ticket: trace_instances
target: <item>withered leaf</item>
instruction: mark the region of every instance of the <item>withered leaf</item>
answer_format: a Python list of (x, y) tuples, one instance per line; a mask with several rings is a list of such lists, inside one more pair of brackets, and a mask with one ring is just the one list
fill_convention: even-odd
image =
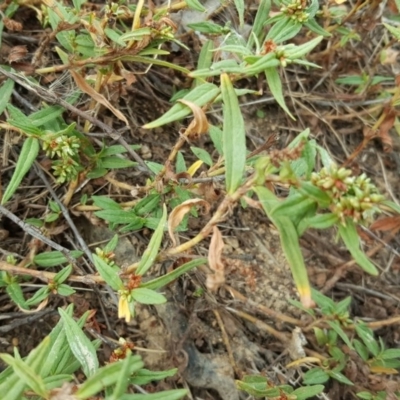
[(219, 227), (214, 226), (208, 254), (208, 260), (210, 269), (215, 273), (207, 275), (206, 285), (210, 290), (215, 291), (225, 282), (224, 265), (221, 259), (222, 253), (224, 246), (222, 235), (218, 228)]
[(210, 208), (210, 204), (202, 199), (197, 198), (191, 199), (185, 201), (173, 209), (169, 216), (168, 221), (168, 232), (175, 248), (177, 246), (177, 242), (174, 233), (174, 231), (181, 222), (185, 215), (189, 212), (192, 207), (196, 206), (200, 206), (204, 207), (204, 213), (208, 213)]

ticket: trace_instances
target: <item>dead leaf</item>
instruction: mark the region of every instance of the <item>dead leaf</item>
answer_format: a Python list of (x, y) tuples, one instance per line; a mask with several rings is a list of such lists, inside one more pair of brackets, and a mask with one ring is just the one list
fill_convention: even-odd
[(388, 217), (385, 217), (378, 220), (373, 223), (370, 227), (371, 230), (378, 231), (391, 231), (394, 233), (398, 232), (400, 229), (400, 216), (392, 216)]
[(128, 121), (124, 115), (118, 110), (114, 107), (112, 105), (106, 98), (91, 87), (85, 80), (81, 75), (71, 69), (70, 72), (76, 83), (79, 88), (80, 89), (91, 97), (98, 102), (106, 107), (119, 119), (126, 123), (126, 125), (129, 125)]
[(210, 204), (202, 199), (197, 198), (191, 199), (185, 201), (173, 209), (169, 216), (168, 221), (168, 230), (169, 234), (175, 248), (177, 246), (177, 242), (174, 233), (174, 231), (181, 222), (184, 216), (189, 212), (192, 207), (196, 206), (200, 206), (204, 207), (204, 214), (208, 213), (210, 208)]
[(220, 232), (217, 226), (213, 226), (213, 233), (210, 244), (208, 256), (209, 267), (215, 273), (207, 275), (206, 285), (208, 289), (212, 291), (216, 291), (221, 285), (225, 283), (224, 265), (221, 259), (222, 253), (224, 247), (224, 243)]
[(9, 63), (12, 63), (20, 61), (25, 58), (28, 52), (27, 47), (26, 45), (18, 45), (20, 46), (16, 46), (12, 47), (8, 55), (8, 59), (7, 57)]
[(23, 27), (21, 23), (7, 17), (4, 17), (3, 20), (4, 26), (10, 31), (15, 31), (17, 32), (22, 31)]
[(378, 135), (381, 141), (383, 146), (383, 150), (386, 152), (391, 152), (393, 149), (393, 142), (392, 138), (389, 133), (389, 131), (394, 125), (396, 117), (396, 112), (394, 108), (391, 107), (385, 110), (384, 109), (385, 115), (385, 117), (379, 128), (379, 130)]
[(205, 113), (201, 107), (192, 102), (183, 99), (179, 99), (178, 102), (182, 103), (191, 109), (193, 113), (194, 118), (192, 122), (191, 122), (186, 130), (186, 134), (188, 138), (197, 139), (200, 135), (208, 132), (209, 126), (207, 118)]

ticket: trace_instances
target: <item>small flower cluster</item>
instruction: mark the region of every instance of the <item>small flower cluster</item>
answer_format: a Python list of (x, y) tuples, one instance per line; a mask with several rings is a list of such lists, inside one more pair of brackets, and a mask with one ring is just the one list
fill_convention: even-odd
[(379, 193), (377, 188), (365, 174), (356, 177), (352, 175), (352, 171), (348, 169), (335, 166), (328, 168), (324, 168), (317, 173), (313, 173), (311, 177), (311, 182), (316, 186), (325, 191), (332, 198), (331, 211), (337, 215), (344, 224), (346, 218), (351, 218), (355, 222), (367, 222), (372, 219), (375, 212), (379, 211), (377, 205), (384, 200), (384, 196)]
[(54, 175), (58, 177), (57, 182), (59, 183), (63, 183), (70, 180), (76, 179), (80, 168), (78, 163), (74, 159), (77, 155), (80, 148), (80, 140), (75, 136), (68, 136), (63, 134), (59, 135), (51, 134), (44, 137), (43, 149), (48, 157), (52, 158), (56, 157), (60, 158), (52, 163), (52, 167), (54, 171)]
[(309, 14), (303, 10), (307, 7), (307, 1), (303, 0), (293, 0), (291, 4), (285, 5), (281, 8), (281, 12), (282, 12), (294, 20), (300, 23), (306, 23), (309, 17)]

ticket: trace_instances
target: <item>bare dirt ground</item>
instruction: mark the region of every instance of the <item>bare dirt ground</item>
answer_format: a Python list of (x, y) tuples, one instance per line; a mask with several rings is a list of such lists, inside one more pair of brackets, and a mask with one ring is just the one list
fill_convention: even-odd
[[(103, 290), (76, 285), (77, 294), (65, 299), (54, 295), (44, 310), (30, 314), (23, 313), (12, 303), (4, 290), (0, 287), (0, 352), (11, 352), (16, 345), (23, 357), (44, 338), (58, 320), (56, 308), (74, 302), (77, 316), (88, 309), (97, 311), (87, 328), (88, 335), (105, 339), (101, 352), (102, 359), (107, 360), (111, 350), (111, 341), (123, 337), (135, 343), (148, 368), (156, 370), (178, 367), (180, 373), (173, 379), (145, 387), (148, 392), (177, 387), (189, 387), (193, 398), (213, 400), (233, 400), (241, 398), (233, 381), (244, 374), (261, 372), (278, 383), (295, 383), (302, 372), (285, 367), (291, 359), (291, 338), (296, 326), (307, 327), (307, 317), (286, 300), (297, 296), (289, 268), (280, 247), (278, 233), (268, 219), (257, 210), (235, 208), (224, 223), (219, 226), (225, 240), (224, 259), (227, 281), (225, 287), (213, 294), (205, 290), (205, 271), (200, 269), (169, 285), (165, 292), (169, 300), (166, 305), (154, 307), (140, 306), (136, 318), (128, 324), (118, 319), (115, 305)], [(367, 133), (384, 108), (371, 111), (370, 105), (385, 88), (381, 85), (370, 87), (358, 95), (334, 82), (338, 76), (366, 71), (393, 77), (399, 70), (398, 56), (385, 65), (374, 63), (384, 28), (375, 22), (375, 11), (350, 21), (365, 36), (363, 41), (350, 41), (345, 47), (329, 51), (321, 47), (309, 59), (323, 68), (308, 71), (289, 66), (283, 73), (285, 99), (297, 121), (293, 121), (273, 102), (264, 81), (257, 83), (266, 91), (261, 99), (251, 95), (241, 99), (246, 119), (248, 147), (251, 151), (264, 143), (271, 135), (278, 135), (274, 148), (283, 148), (302, 130), (309, 127), (314, 138), (341, 164), (345, 164), (358, 173), (366, 172), (386, 196), (397, 203), (400, 196), (399, 136), (394, 127), (381, 131), (372, 138)], [(313, 286), (337, 300), (352, 296), (351, 316), (377, 322), (376, 333), (391, 347), (400, 347), (399, 325), (384, 322), (399, 317), (400, 297), (399, 222), (394, 221), (389, 231), (361, 229), (364, 249), (381, 271), (379, 278), (367, 276), (353, 263), (349, 254), (336, 240), (335, 232), (308, 231), (300, 241)], [(142, 144), (141, 157), (163, 163), (179, 135), (179, 124), (150, 131), (142, 129), (142, 125), (156, 118), (168, 109), (173, 86), (188, 87), (183, 77), (163, 68), (152, 68), (147, 74), (137, 76), (137, 81), (129, 86), (115, 86), (109, 100), (128, 116), (132, 128), (124, 135), (127, 143)], [(129, 193), (100, 178), (89, 183), (72, 198), (70, 211), (81, 235), (92, 250), (111, 238), (113, 234), (104, 223), (89, 213), (73, 211), (82, 195), (100, 194), (112, 196), (116, 201), (127, 200)], [(24, 180), (9, 208), (22, 219), (41, 217), (50, 196), (33, 169)], [(21, 32), (5, 31), (0, 52), (1, 63), (6, 63), (13, 48), (20, 45), (27, 46), (30, 55), (35, 52), (43, 36), (40, 26), (33, 25), (32, 11), (23, 7), (14, 18), (25, 26)], [(12, 254), (20, 261), (27, 255), (33, 238), (4, 216), (0, 221), (0, 258)], [(132, 264), (147, 246), (151, 232), (142, 230), (129, 235), (122, 235), (116, 253), (120, 266)], [(4, 132), (0, 138), (3, 186), (10, 178), (20, 139)], [(398, 377), (377, 376), (371, 381), (355, 364), (349, 373), (359, 387), (380, 390), (398, 385)], [(200, 43), (195, 35), (185, 34), (185, 43), (191, 50), (172, 53), (174, 62), (193, 68)], [(80, 248), (67, 222), (62, 221), (62, 228), (50, 237), (68, 248)], [(132, 170), (120, 170), (113, 177), (130, 185), (143, 185), (147, 176)], [(326, 387), (326, 399), (352, 399), (345, 386), (334, 382)], [(37, 105), (39, 100), (18, 87), (12, 101), (19, 106), (30, 108), (24, 102)], [(176, 260), (169, 260), (152, 268), (153, 277), (169, 269)], [(191, 222), (190, 229), (182, 237), (192, 237), (203, 224), (202, 218)], [(23, 290), (27, 296), (42, 282), (30, 280)], [(53, 185), (57, 195), (62, 199), (67, 189), (64, 185)], [(29, 68), (29, 56), (13, 67), (22, 70)], [(207, 241), (196, 248), (196, 255), (207, 255)], [(214, 110), (208, 115), (212, 121), (219, 121), (222, 111)], [(103, 121), (114, 127), (113, 117), (104, 112)], [(205, 137), (200, 145), (209, 150), (212, 142)], [(232, 11), (228, 9), (216, 18), (229, 19)], [(308, 347), (313, 348), (313, 334), (307, 331)], [(59, 81), (60, 76), (53, 76), (53, 82), (42, 82), (45, 87)], [(67, 119), (83, 123), (70, 113)], [(87, 104), (84, 100), (80, 105), (83, 110)], [(53, 57), (49, 49), (46, 57)], [(257, 82), (244, 82), (251, 86)]]

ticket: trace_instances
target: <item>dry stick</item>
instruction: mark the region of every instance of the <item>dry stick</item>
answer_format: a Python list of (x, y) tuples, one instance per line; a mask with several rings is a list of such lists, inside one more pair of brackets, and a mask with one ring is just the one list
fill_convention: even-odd
[(121, 136), (116, 135), (114, 130), (109, 126), (98, 119), (85, 112), (80, 110), (59, 97), (55, 94), (45, 90), (42, 87), (31, 82), (25, 77), (21, 75), (7, 71), (0, 66), (0, 73), (11, 79), (31, 92), (32, 92), (44, 100), (50, 103), (59, 105), (97, 126), (105, 131), (112, 139), (117, 140), (140, 165), (147, 171), (153, 174), (149, 168), (142, 159), (129, 145)]
[(0, 205), (0, 213), (4, 215), (15, 223), (22, 228), (22, 230), (32, 236), (46, 244), (52, 248), (63, 253), (69, 260), (70, 262), (75, 263), (75, 261), (71, 255), (70, 251), (62, 246), (56, 243), (42, 234), (39, 229), (23, 221), (4, 207)]
[(282, 342), (287, 344), (290, 342), (290, 338), (285, 334), (280, 332), (253, 316), (249, 314), (242, 311), (240, 311), (230, 307), (226, 307), (227, 310), (230, 311), (235, 314), (242, 318), (251, 322), (257, 327), (261, 330), (266, 332), (272, 335), (278, 339)]
[[(46, 271), (42, 270), (34, 270), (26, 268), (13, 265), (3, 261), (0, 261), (0, 270), (5, 271), (12, 274), (23, 275), (28, 275), (39, 279), (47, 283), (53, 281), (56, 273)], [(68, 277), (68, 281), (82, 283), (87, 285), (98, 284), (104, 284), (104, 280), (100, 276), (96, 275), (87, 275), (85, 276), (71, 275)]]
[(242, 376), (241, 372), (236, 364), (231, 345), (230, 344), (229, 337), (226, 331), (225, 326), (221, 317), (218, 311), (219, 310), (213, 310), (214, 314), (216, 318), (222, 334), (222, 338), (225, 346), (228, 353), (228, 357), (231, 365), (237, 376), (241, 378)]

